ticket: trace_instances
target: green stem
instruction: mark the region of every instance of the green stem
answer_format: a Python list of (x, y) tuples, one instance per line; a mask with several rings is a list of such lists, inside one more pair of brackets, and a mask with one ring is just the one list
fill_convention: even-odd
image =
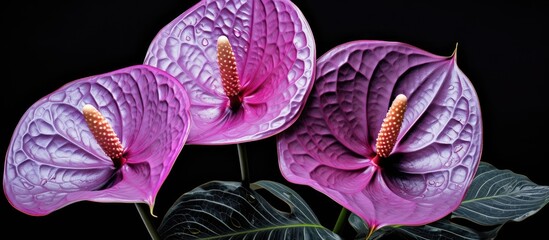
[(333, 232), (337, 234), (340, 230), (343, 224), (347, 218), (348, 212), (349, 211), (345, 208), (343, 206), (339, 215), (336, 223), (334, 227)]
[(247, 153), (244, 143), (241, 143), (237, 144), (239, 160), (240, 164), (241, 176), (244, 187), (249, 185), (249, 171)]
[(365, 240), (369, 240), (372, 235), (376, 229), (375, 227), (371, 227), (367, 236), (365, 239)]
[(142, 203), (135, 203), (135, 205), (138, 211), (140, 216), (148, 231), (150, 236), (151, 236), (152, 240), (160, 240), (160, 238), (156, 230), (152, 224), (148, 216), (149, 213)]

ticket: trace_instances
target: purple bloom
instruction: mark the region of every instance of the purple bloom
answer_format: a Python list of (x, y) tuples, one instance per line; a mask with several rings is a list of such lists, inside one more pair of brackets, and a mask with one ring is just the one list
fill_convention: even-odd
[(145, 63), (165, 70), (177, 78), (184, 86), (190, 95), (192, 124), (187, 144), (228, 144), (252, 141), (266, 138), (280, 132), (288, 127), (297, 119), (311, 90), (314, 77), (316, 55), (314, 39), (310, 28), (300, 10), (288, 0), (263, 0), (243, 1), (209, 0), (200, 2), (179, 16), (161, 30), (151, 44), (145, 59)]
[(299, 184), (306, 184), (323, 193), (362, 218), (373, 230), (389, 225), (421, 225), (440, 219), (454, 210), (459, 206), (479, 164), (482, 147), (482, 127), (480, 106), (476, 93), (470, 81), (457, 66), (455, 53), (449, 57), (437, 56), (404, 43), (376, 41), (355, 41), (335, 47), (317, 60), (317, 78), (306, 106), (299, 120), (277, 138), (280, 168), (286, 180)]
[[(14, 132), (6, 155), (3, 184), (5, 195), (13, 207), (27, 214), (38, 216), (45, 215), (72, 203), (84, 200), (99, 202), (108, 202), (147, 203), (152, 209), (160, 187), (170, 171), (188, 136), (190, 116), (188, 112), (189, 102), (186, 92), (177, 80), (163, 71), (149, 66), (132, 66), (119, 70), (73, 81), (41, 99), (31, 106), (22, 117)], [(89, 128), (83, 113), (90, 121)]]

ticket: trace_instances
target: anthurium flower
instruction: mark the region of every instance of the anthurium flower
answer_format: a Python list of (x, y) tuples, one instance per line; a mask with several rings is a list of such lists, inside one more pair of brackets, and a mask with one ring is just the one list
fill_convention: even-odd
[(39, 100), (26, 111), (15, 129), (6, 155), (3, 182), (4, 193), (13, 207), (27, 214), (38, 216), (45, 215), (72, 203), (85, 200), (99, 202), (147, 203), (152, 211), (156, 195), (178, 156), (188, 135), (190, 116), (188, 112), (189, 104), (188, 96), (178, 80), (161, 70), (150, 66), (138, 65), (95, 76), (88, 77), (73, 81)]
[(316, 55), (315, 44), (311, 30), (301, 11), (289, 0), (206, 0), (198, 3), (180, 15), (162, 29), (153, 40), (146, 55), (144, 63), (163, 69), (177, 78), (184, 86), (190, 94), (192, 123), (187, 144), (213, 145), (229, 144), (253, 141), (269, 137), (282, 131), (294, 123), (300, 113), (311, 90), (314, 77)]
[(343, 44), (329, 51), (317, 60), (317, 77), (306, 107), (298, 121), (277, 138), (280, 170), (289, 182), (308, 185), (325, 194), (361, 218), (374, 230), (389, 225), (421, 225), (440, 219), (458, 207), (478, 167), (482, 148), (482, 126), (479, 100), (471, 82), (458, 67), (455, 53), (448, 57), (438, 56), (404, 43), (362, 40)]

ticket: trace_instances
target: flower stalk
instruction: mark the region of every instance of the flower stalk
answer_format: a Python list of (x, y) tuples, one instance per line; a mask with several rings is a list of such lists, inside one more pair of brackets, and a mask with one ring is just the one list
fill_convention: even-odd
[(148, 216), (148, 212), (143, 205), (144, 204), (139, 203), (135, 203), (135, 205), (142, 220), (152, 240), (159, 240), (161, 239), (158, 234), (156, 230), (150, 220)]
[(339, 215), (335, 225), (334, 224), (333, 232), (337, 234), (341, 229), (343, 225), (343, 224), (347, 219), (348, 214), (348, 210), (346, 208), (342, 207), (342, 208)]
[(245, 146), (244, 143), (241, 143), (237, 144), (239, 160), (241, 173), (241, 177), (243, 186), (249, 186), (249, 169), (248, 164), (247, 151)]

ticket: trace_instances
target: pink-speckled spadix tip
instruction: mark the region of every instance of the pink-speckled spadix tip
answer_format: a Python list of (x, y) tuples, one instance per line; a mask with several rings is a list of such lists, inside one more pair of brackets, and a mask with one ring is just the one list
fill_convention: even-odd
[[(234, 104), (240, 104), (238, 97), (240, 90), (240, 84), (236, 62), (233, 50), (231, 44), (226, 36), (219, 36), (217, 43), (217, 60), (220, 72), (222, 84), (224, 90), (226, 95), (230, 98), (231, 102), (231, 106)], [(239, 103), (233, 103), (233, 101), (237, 101)]]
[(83, 108), (83, 114), (88, 126), (94, 137), (106, 155), (110, 157), (116, 165), (118, 161), (122, 158), (123, 153), (123, 149), (122, 145), (113, 129), (104, 116), (93, 106), (87, 103)]
[(382, 125), (377, 137), (376, 146), (377, 155), (381, 157), (388, 157), (392, 151), (396, 142), (402, 123), (407, 104), (407, 98), (404, 94), (399, 94), (393, 101), (391, 106), (388, 111), (386, 116), (383, 121)]

